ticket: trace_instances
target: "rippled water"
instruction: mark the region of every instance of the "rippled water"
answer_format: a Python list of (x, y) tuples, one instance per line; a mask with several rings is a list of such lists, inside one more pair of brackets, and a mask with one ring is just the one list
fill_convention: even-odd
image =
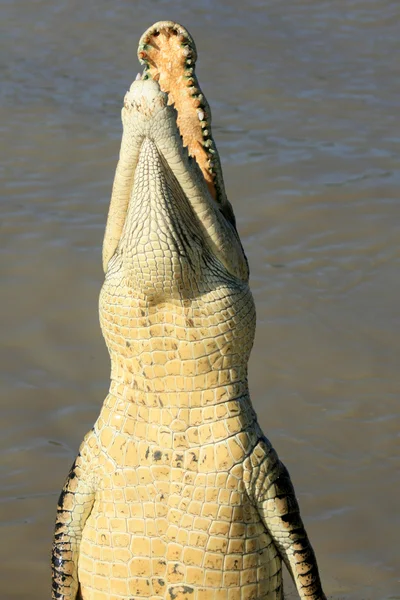
[(225, 180), (252, 271), (252, 285), (258, 309), (258, 332), (250, 369), (251, 394), (262, 425), (290, 470), (317, 555), (328, 596), (337, 600), (399, 600), (399, 399), (400, 147), (400, 5), (396, 1), (380, 0), (210, 2), (161, 1), (149, 3), (62, 0), (26, 2), (2, 1), (0, 114), (2, 123), (1, 314), (2, 432), (1, 507), (2, 545), (0, 557), (2, 600), (42, 600), (49, 597), (48, 559), (57, 496), (83, 435), (94, 422), (108, 386), (109, 362), (98, 324), (97, 299), (102, 280), (100, 249), (121, 131), (119, 114), (123, 95), (137, 71), (136, 48), (140, 34), (157, 19), (175, 19), (186, 25), (194, 36), (200, 54), (198, 74), (213, 111), (214, 131), (224, 165)]

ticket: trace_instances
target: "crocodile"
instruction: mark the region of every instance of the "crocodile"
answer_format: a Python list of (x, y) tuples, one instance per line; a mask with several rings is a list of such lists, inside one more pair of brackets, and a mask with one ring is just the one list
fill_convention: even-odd
[(110, 389), (93, 429), (86, 435), (59, 498), (52, 557), (52, 599), (57, 600), (277, 600), (283, 599), (282, 562), (287, 566), (301, 599), (324, 600), (316, 559), (305, 530), (289, 474), (259, 426), (248, 392), (247, 368), (255, 332), (255, 308), (249, 285), (249, 268), (236, 227), (234, 213), (226, 195), (220, 161), (211, 130), (211, 111), (194, 74), (197, 55), (194, 41), (184, 26), (165, 20), (150, 27), (140, 39), (138, 56), (143, 68), (125, 96), (122, 112), (123, 133), (103, 245), (104, 282), (99, 297), (100, 324), (111, 359)]

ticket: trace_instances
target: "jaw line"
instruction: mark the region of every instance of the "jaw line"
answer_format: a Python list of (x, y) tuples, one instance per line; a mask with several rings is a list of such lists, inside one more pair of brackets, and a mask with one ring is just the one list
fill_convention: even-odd
[(150, 138), (166, 161), (197, 216), (200, 224), (202, 237), (212, 252), (223, 264), (230, 273), (239, 279), (248, 281), (248, 266), (236, 230), (225, 218), (210, 193), (197, 162), (189, 156), (187, 149), (183, 145), (182, 139), (177, 126), (177, 113), (174, 107), (168, 104), (168, 95), (160, 90), (158, 83), (150, 79), (134, 81), (125, 97), (122, 112), (123, 132), (119, 162), (117, 166), (103, 247), (103, 268), (106, 273), (108, 264), (118, 245), (124, 226), (133, 187), (136, 168), (144, 138)]

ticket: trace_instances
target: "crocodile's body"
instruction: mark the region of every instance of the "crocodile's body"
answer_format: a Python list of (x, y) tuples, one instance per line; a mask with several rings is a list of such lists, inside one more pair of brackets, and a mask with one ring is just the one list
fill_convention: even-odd
[(248, 284), (248, 268), (235, 227), (232, 210), (225, 195), (218, 157), (211, 135), (209, 107), (199, 91), (193, 69), (195, 58), (194, 42), (183, 28), (170, 22), (155, 25), (141, 42), (139, 57), (147, 67), (144, 78), (134, 83), (127, 94), (122, 115), (124, 131), (105, 238), (103, 256), (106, 275), (100, 298), (100, 320), (112, 363), (110, 390), (93, 430), (86, 436), (60, 498), (53, 557), (53, 599), (74, 600), (81, 594), (84, 600), (258, 600), (283, 598), (281, 568), (282, 558), (290, 569), (301, 598), (324, 599), (315, 558), (304, 529), (288, 473), (260, 429), (248, 395), (247, 365), (255, 330), (255, 310)]

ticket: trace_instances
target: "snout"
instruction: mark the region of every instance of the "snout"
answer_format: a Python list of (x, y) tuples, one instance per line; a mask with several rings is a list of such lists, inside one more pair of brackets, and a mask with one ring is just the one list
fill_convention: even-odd
[(166, 93), (162, 92), (157, 82), (151, 79), (141, 79), (141, 78), (134, 81), (131, 85), (129, 90), (126, 94), (124, 100), (124, 108), (127, 113), (139, 113), (144, 116), (150, 118), (154, 116), (162, 109), (167, 106), (168, 100), (168, 96)]

